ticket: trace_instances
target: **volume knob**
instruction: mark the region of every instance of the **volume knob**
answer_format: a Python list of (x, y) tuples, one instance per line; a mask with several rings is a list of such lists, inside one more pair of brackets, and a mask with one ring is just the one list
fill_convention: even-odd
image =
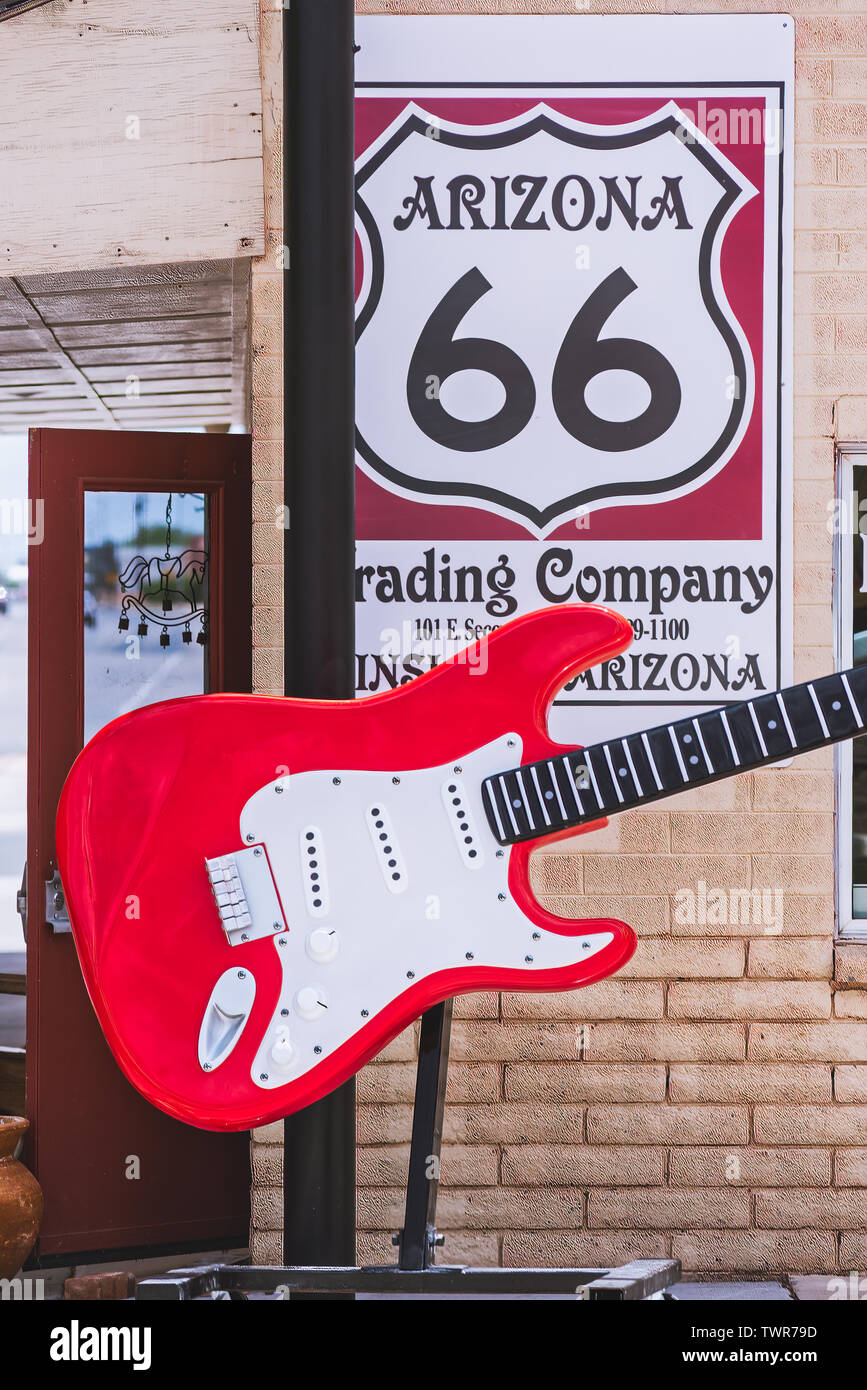
[(317, 928), (308, 935), (306, 942), (307, 955), (316, 963), (328, 963), (336, 957), (339, 949), (339, 937), (337, 932), (332, 929), (322, 928)]
[(321, 1016), (327, 1009), (327, 1003), (321, 990), (313, 985), (301, 988), (296, 994), (294, 1001), (296, 1010), (301, 1018), (310, 1021), (314, 1020)]

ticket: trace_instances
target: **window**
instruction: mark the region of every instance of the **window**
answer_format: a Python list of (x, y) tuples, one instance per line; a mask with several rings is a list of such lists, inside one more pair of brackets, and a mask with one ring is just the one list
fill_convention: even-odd
[[(834, 528), (835, 538), (836, 661), (841, 670), (867, 661), (867, 444), (848, 446), (838, 454), (838, 489)], [(837, 785), (837, 874), (839, 930), (844, 935), (867, 938), (867, 737), (836, 745)]]

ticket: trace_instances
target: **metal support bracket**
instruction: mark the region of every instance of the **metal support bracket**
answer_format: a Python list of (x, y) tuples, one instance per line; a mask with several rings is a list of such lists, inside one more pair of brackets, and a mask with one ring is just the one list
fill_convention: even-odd
[(50, 931), (54, 934), (71, 933), (71, 925), (66, 904), (65, 895), (58, 870), (55, 868), (51, 878), (45, 881), (45, 920)]

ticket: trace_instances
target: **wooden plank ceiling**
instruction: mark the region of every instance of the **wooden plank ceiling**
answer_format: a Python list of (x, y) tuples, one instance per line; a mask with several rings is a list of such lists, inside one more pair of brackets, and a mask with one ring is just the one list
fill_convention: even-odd
[(247, 312), (250, 260), (239, 258), (226, 261), (33, 275), (0, 280), (0, 432), (9, 434), (47, 426), (154, 430), (236, 425), (247, 428)]

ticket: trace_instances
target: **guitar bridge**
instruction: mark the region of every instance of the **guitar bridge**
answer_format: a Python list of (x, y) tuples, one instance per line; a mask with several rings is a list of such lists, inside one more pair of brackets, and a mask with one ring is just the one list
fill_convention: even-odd
[(229, 944), (233, 946), (272, 935), (287, 929), (264, 845), (205, 860), (205, 864), (218, 913)]

